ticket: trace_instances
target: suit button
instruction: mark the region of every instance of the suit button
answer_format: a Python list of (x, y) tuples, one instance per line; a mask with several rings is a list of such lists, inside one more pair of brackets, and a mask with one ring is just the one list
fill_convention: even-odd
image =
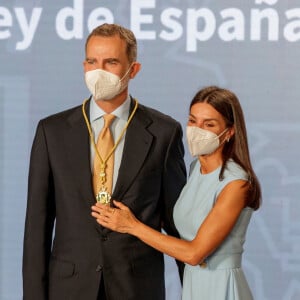
[(98, 272), (102, 271), (103, 267), (100, 265), (99, 264), (96, 268), (96, 272)]
[(106, 236), (102, 236), (102, 241), (107, 241), (108, 239), (108, 237)]

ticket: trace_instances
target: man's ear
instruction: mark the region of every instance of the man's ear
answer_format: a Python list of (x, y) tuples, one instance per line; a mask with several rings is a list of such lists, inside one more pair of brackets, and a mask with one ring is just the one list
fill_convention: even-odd
[(132, 65), (130, 75), (130, 79), (133, 79), (140, 70), (141, 68), (141, 64), (137, 62), (134, 62)]

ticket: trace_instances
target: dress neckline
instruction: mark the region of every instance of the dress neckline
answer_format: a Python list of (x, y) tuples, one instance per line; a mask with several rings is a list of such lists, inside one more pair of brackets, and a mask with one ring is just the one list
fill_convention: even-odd
[(201, 176), (210, 176), (221, 170), (222, 165), (219, 166), (215, 169), (210, 172), (206, 173), (202, 173), (201, 170), (201, 165), (199, 160), (198, 159), (197, 165), (197, 169), (199, 172)]

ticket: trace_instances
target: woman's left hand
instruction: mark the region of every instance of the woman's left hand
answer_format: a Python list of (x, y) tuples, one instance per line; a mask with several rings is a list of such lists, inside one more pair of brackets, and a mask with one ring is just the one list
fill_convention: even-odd
[(129, 208), (120, 202), (113, 200), (113, 202), (116, 207), (117, 208), (113, 208), (108, 205), (104, 205), (97, 202), (92, 208), (92, 215), (96, 220), (99, 224), (109, 229), (122, 233), (131, 233), (132, 230), (139, 221), (135, 217), (132, 213)]

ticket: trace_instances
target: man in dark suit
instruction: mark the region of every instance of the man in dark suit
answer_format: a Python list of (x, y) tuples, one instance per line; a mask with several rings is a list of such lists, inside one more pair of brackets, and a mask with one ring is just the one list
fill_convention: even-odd
[(158, 230), (162, 227), (170, 234), (177, 235), (172, 218), (173, 207), (186, 179), (183, 157), (182, 130), (180, 124), (171, 118), (157, 111), (139, 104), (128, 93), (128, 82), (135, 77), (141, 66), (136, 60), (136, 39), (131, 31), (114, 24), (103, 24), (93, 30), (86, 41), (86, 58), (83, 64), (86, 83), (92, 94), (91, 98), (82, 105), (46, 118), (39, 122), (31, 151), (27, 210), (24, 240), (23, 275), (24, 300), (106, 299), (117, 300), (159, 300), (165, 298), (164, 274), (164, 262), (161, 254), (132, 236), (121, 234), (102, 228), (91, 215), (91, 206), (95, 203), (98, 190), (93, 189), (93, 161), (98, 154), (96, 146), (98, 136), (104, 124), (104, 115), (113, 113), (114, 119), (110, 129), (116, 146), (113, 150), (114, 159), (112, 183), (112, 196), (108, 191), (106, 196), (119, 200), (128, 205), (140, 220)]

